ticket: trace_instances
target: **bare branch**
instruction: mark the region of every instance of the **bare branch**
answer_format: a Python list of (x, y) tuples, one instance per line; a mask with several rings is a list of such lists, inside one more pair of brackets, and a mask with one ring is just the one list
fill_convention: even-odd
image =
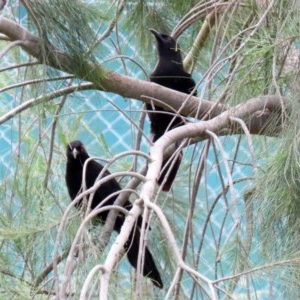
[[(198, 119), (206, 118), (210, 119), (218, 115), (229, 108), (227, 106), (198, 98), (169, 89), (156, 84), (136, 79), (103, 69), (101, 66), (92, 64), (87, 61), (90, 71), (82, 73), (72, 63), (72, 59), (58, 50), (53, 49), (53, 51), (48, 57), (56, 57), (45, 61), (50, 66), (71, 73), (85, 80), (94, 82), (88, 87), (115, 93), (127, 98), (131, 98), (143, 101), (149, 103), (154, 97), (160, 100), (157, 105), (167, 109), (170, 105), (176, 111), (180, 111), (181, 115), (194, 117)], [(35, 57), (42, 62), (41, 51), (38, 38), (19, 25), (5, 18), (0, 18), (0, 32), (4, 33), (13, 41), (22, 41), (21, 46), (26, 52)], [(250, 127), (249, 129), (250, 133), (261, 134), (265, 132), (262, 130), (269, 121), (274, 110), (281, 111), (284, 100), (278, 96), (267, 96), (266, 100), (266, 104), (261, 110), (262, 113), (254, 116), (255, 110), (249, 117), (249, 121), (245, 123)], [(33, 99), (32, 103), (27, 103), (26, 109), (36, 103)], [(7, 121), (7, 116), (3, 116), (1, 120), (3, 122)], [(271, 114), (263, 114), (267, 108)], [(17, 112), (9, 113), (8, 119)], [(100, 72), (103, 76), (97, 76)]]
[(2, 124), (6, 122), (21, 112), (34, 106), (44, 101), (49, 101), (61, 96), (74, 92), (74, 91), (85, 90), (93, 88), (93, 84), (91, 83), (84, 83), (86, 84), (81, 84), (77, 86), (69, 86), (60, 90), (57, 90), (49, 94), (45, 95), (43, 95), (37, 98), (33, 98), (21, 104), (15, 108), (5, 114), (1, 117), (0, 118), (0, 124)]

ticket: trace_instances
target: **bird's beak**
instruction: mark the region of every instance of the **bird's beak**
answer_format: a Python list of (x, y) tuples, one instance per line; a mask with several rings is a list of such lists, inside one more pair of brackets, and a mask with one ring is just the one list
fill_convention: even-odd
[(151, 28), (148, 30), (154, 35), (157, 40), (161, 40), (161, 34), (157, 31)]
[(75, 147), (72, 151), (72, 152), (74, 159), (76, 159), (79, 152), (78, 152), (76, 148)]

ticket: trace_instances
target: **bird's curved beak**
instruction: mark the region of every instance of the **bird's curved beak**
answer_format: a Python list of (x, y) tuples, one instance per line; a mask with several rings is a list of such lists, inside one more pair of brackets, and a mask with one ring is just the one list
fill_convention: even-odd
[(74, 159), (76, 159), (79, 152), (78, 152), (76, 148), (75, 147), (72, 151), (72, 152)]
[(154, 35), (157, 40), (161, 40), (161, 34), (157, 31), (151, 28), (148, 30)]

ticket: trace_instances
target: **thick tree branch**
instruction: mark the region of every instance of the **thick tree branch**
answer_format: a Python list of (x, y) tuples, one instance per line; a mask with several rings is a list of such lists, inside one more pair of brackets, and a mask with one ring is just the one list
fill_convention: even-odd
[[(93, 83), (95, 89), (116, 93), (126, 98), (131, 98), (147, 102), (154, 101), (154, 99), (160, 99), (154, 104), (166, 108), (171, 107), (176, 111), (185, 116), (190, 116), (199, 119), (210, 119), (215, 117), (228, 109), (225, 105), (208, 101), (191, 96), (160, 86), (156, 84), (132, 78), (112, 72), (90, 62), (86, 62), (87, 69), (83, 70), (74, 64), (72, 58), (66, 55), (58, 50), (48, 46), (47, 51), (52, 53), (46, 53), (46, 59), (41, 55), (45, 49), (41, 47), (43, 41), (16, 23), (6, 18), (0, 18), (0, 33), (4, 34), (12, 41), (20, 41), (20, 46), (29, 54), (38, 59), (41, 63), (45, 63), (52, 67), (75, 75), (80, 78)], [(247, 122), (244, 117), (243, 119), (249, 128), (250, 133), (259, 134), (266, 134), (264, 129), (271, 119), (274, 111), (281, 113), (284, 101), (280, 96), (266, 96), (259, 99), (264, 99), (264, 106), (260, 112), (255, 111), (251, 115), (247, 112)]]
[(144, 185), (151, 183), (148, 194), (150, 198), (154, 190), (156, 180), (160, 171), (162, 162), (165, 154), (165, 150), (177, 141), (189, 138), (193, 139), (195, 141), (203, 140), (208, 138), (207, 131), (213, 132), (216, 134), (222, 134), (225, 130), (226, 134), (242, 133), (243, 129), (240, 125), (238, 128), (233, 120), (232, 122), (232, 117), (244, 120), (247, 120), (247, 116), (251, 116), (259, 111), (263, 111), (266, 106), (273, 110), (277, 107), (277, 96), (271, 96), (269, 97), (265, 97), (253, 98), (242, 104), (232, 108), (209, 120), (196, 123), (192, 123), (178, 127), (165, 133), (162, 137), (158, 139), (150, 149), (150, 155), (152, 159), (151, 163), (149, 163), (146, 179), (146, 183)]
[[(150, 149), (150, 155), (152, 159), (148, 166), (148, 170), (146, 176), (146, 180), (142, 188), (141, 195), (141, 199), (146, 207), (153, 209), (157, 215), (166, 234), (167, 241), (179, 267), (189, 272), (203, 281), (210, 287), (211, 297), (214, 298), (215, 291), (209, 280), (197, 272), (193, 273), (191, 269), (182, 261), (180, 251), (170, 230), (169, 224), (161, 213), (159, 208), (151, 202), (152, 197), (154, 193), (157, 179), (160, 171), (164, 155), (164, 151), (172, 144), (181, 139), (190, 138), (199, 138), (200, 135), (203, 139), (208, 138), (208, 131), (218, 134), (225, 128), (232, 133), (233, 127), (232, 117), (242, 119), (258, 111), (262, 111), (266, 105), (272, 109), (275, 104), (276, 107), (276, 98), (266, 98), (262, 97), (252, 99), (243, 104), (224, 112), (212, 119), (194, 124), (188, 124), (174, 129), (164, 134)], [(116, 263), (117, 257), (126, 241), (135, 222), (142, 210), (141, 205), (141, 201), (137, 200), (134, 204), (125, 221), (120, 234), (111, 248), (103, 267), (104, 272), (101, 278), (101, 299), (107, 299), (109, 282), (111, 273)]]

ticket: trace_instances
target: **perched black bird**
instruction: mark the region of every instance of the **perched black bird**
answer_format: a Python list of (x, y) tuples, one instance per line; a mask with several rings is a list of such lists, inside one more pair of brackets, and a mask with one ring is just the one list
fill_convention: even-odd
[[(82, 187), (83, 167), (85, 162), (89, 157), (89, 156), (82, 142), (77, 140), (71, 142), (67, 145), (66, 152), (67, 156), (66, 173), (65, 178), (69, 194), (72, 200), (80, 193)], [(133, 267), (137, 269), (137, 260), (139, 252), (139, 244), (140, 236), (139, 225), (141, 225), (142, 217), (140, 217), (135, 228), (132, 231), (129, 238), (124, 247), (127, 253), (128, 260)], [(114, 178), (101, 185), (94, 195), (91, 205), (91, 209), (93, 209), (101, 203), (106, 198), (110, 195), (121, 190), (119, 183)], [(146, 246), (144, 257), (144, 266), (143, 275), (149, 277), (155, 286), (163, 289), (163, 284), (161, 278), (149, 249)], [(89, 188), (93, 186), (98, 176), (103, 169), (103, 166), (94, 160), (91, 160), (87, 166), (85, 179), (87, 188)], [(114, 224), (114, 230), (120, 232), (122, 226), (125, 218), (123, 214), (119, 213)], [(98, 214), (93, 223), (104, 223), (109, 212), (105, 211)], [(113, 196), (103, 204), (103, 206), (112, 205), (118, 196)], [(131, 210), (132, 204), (127, 200), (124, 206), (127, 210)], [(107, 170), (102, 177), (104, 177), (110, 174)], [(82, 206), (80, 202), (77, 206), (78, 207)]]
[[(151, 33), (153, 33), (156, 39), (156, 43), (158, 55), (158, 61), (154, 70), (150, 75), (150, 81), (171, 89), (185, 93), (190, 94), (195, 87), (195, 82), (189, 73), (184, 70), (181, 53), (176, 41), (171, 36), (160, 33), (150, 28)], [(153, 136), (152, 142), (154, 142), (162, 136), (165, 132), (181, 125), (183, 125), (183, 121), (181, 117), (176, 117), (172, 114), (160, 113), (166, 111), (163, 109), (154, 105), (154, 112), (151, 104), (147, 104), (146, 106), (151, 124), (151, 132)], [(165, 181), (162, 188), (163, 191), (169, 191), (178, 171), (182, 157), (182, 153), (176, 157), (176, 162), (173, 162), (168, 159), (164, 160), (162, 166), (162, 171), (158, 180), (158, 184), (161, 185)], [(196, 90), (193, 95), (197, 94)]]

